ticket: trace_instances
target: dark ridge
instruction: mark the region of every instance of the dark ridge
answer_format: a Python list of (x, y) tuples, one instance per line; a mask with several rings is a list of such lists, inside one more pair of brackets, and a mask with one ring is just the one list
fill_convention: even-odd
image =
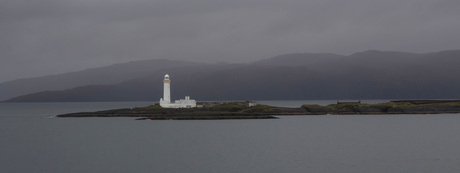
[[(460, 59), (460, 50), (421, 54), (379, 51), (368, 51), (346, 56), (330, 54), (288, 54), (248, 64), (201, 64), (169, 61), (165, 64), (161, 61), (145, 61), (131, 68), (120, 68), (121, 73), (87, 73), (87, 76), (95, 76), (94, 80), (105, 81), (99, 78), (119, 78), (119, 82), (111, 84), (86, 84), (71, 76), (63, 75), (66, 80), (46, 80), (27, 83), (21, 83), (30, 88), (36, 87), (42, 91), (22, 95), (6, 100), (10, 102), (45, 102), (68, 101), (148, 101), (157, 102), (162, 96), (162, 79), (165, 73), (170, 74), (172, 80), (171, 87), (173, 99), (178, 99), (188, 95), (197, 100), (291, 100), (314, 99), (392, 99), (396, 98), (419, 99), (460, 99), (460, 77), (458, 79)], [(69, 89), (51, 89), (55, 86), (61, 86), (70, 80), (82, 84)], [(8, 93), (24, 85), (10, 85), (6, 91), (3, 84), (0, 88), (0, 94)], [(136, 68), (136, 75), (129, 77), (119, 77), (132, 68)], [(111, 67), (112, 72), (118, 71), (116, 67)], [(49, 86), (45, 89), (39, 86)]]

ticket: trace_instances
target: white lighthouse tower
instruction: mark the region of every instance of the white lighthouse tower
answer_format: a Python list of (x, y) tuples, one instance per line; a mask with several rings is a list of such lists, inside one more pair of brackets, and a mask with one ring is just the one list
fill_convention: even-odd
[(190, 100), (190, 96), (185, 96), (185, 99), (176, 100), (174, 103), (171, 103), (170, 83), (171, 83), (168, 73), (164, 77), (163, 84), (164, 82), (164, 87), (163, 98), (160, 99), (160, 106), (164, 108), (191, 108), (196, 107), (196, 101), (191, 99)]
[(170, 81), (169, 76), (167, 73), (164, 77), (163, 84), (164, 82), (164, 88), (163, 99), (164, 103), (171, 103), (170, 85)]

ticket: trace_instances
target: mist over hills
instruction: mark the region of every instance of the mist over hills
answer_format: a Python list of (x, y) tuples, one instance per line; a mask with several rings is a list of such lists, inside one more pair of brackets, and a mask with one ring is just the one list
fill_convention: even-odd
[[(46, 77), (13, 81), (0, 84), (0, 98), (18, 102), (27, 101), (31, 102), (36, 101), (158, 101), (162, 96), (162, 80), (165, 73), (170, 73), (172, 82), (171, 86), (173, 99), (179, 99), (188, 94), (198, 100), (246, 100), (269, 99), (359, 99), (393, 99), (397, 98), (412, 99), (460, 99), (460, 80), (458, 76), (460, 72), (460, 50), (447, 51), (419, 54), (400, 52), (392, 52), (371, 50), (348, 55), (299, 53), (283, 55), (246, 64), (210, 64), (163, 60), (151, 60), (121, 64), (78, 72)], [(35, 83), (40, 84), (34, 88)], [(14, 89), (19, 88), (20, 92)]]
[(103, 85), (116, 84), (130, 79), (143, 77), (172, 68), (178, 68), (188, 66), (200, 65), (200, 63), (159, 59), (157, 60), (151, 60), (137, 61), (126, 63), (118, 64), (102, 67), (89, 69), (81, 71), (41, 77), (21, 79), (0, 83), (0, 100), (4, 100), (10, 98), (18, 96), (37, 92), (70, 89), (77, 87), (91, 85)]

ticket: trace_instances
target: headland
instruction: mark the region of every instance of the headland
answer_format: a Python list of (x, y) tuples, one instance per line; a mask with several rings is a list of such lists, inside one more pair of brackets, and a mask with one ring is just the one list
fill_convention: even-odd
[(138, 117), (138, 120), (202, 120), (225, 119), (276, 119), (276, 116), (291, 115), (371, 115), (394, 114), (430, 114), (453, 113), (460, 113), (460, 100), (401, 100), (397, 101), (392, 101), (384, 103), (370, 104), (349, 102), (332, 104), (326, 106), (316, 105), (303, 105), (298, 108), (277, 107), (264, 105), (249, 106), (234, 104), (222, 104), (210, 107), (180, 108), (163, 108), (158, 105), (153, 105), (145, 107), (118, 109), (90, 112), (83, 112), (58, 115), (56, 117)]

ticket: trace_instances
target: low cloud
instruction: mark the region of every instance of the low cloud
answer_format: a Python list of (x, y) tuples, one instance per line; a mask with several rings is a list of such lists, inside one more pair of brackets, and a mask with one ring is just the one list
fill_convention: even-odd
[(392, 0), (388, 1), (366, 0), (313, 0), (309, 1), (291, 0), (284, 1), (266, 0), (233, 1), (199, 0), (152, 1), (146, 0), (13, 0), (0, 1), (0, 75), (0, 82), (18, 78), (59, 73), (135, 60), (164, 58), (208, 62), (249, 62), (285, 53), (308, 52), (315, 53), (324, 52), (347, 54), (370, 49), (416, 52), (428, 52), (460, 48), (460, 24), (458, 20), (460, 16), (460, 0)]

